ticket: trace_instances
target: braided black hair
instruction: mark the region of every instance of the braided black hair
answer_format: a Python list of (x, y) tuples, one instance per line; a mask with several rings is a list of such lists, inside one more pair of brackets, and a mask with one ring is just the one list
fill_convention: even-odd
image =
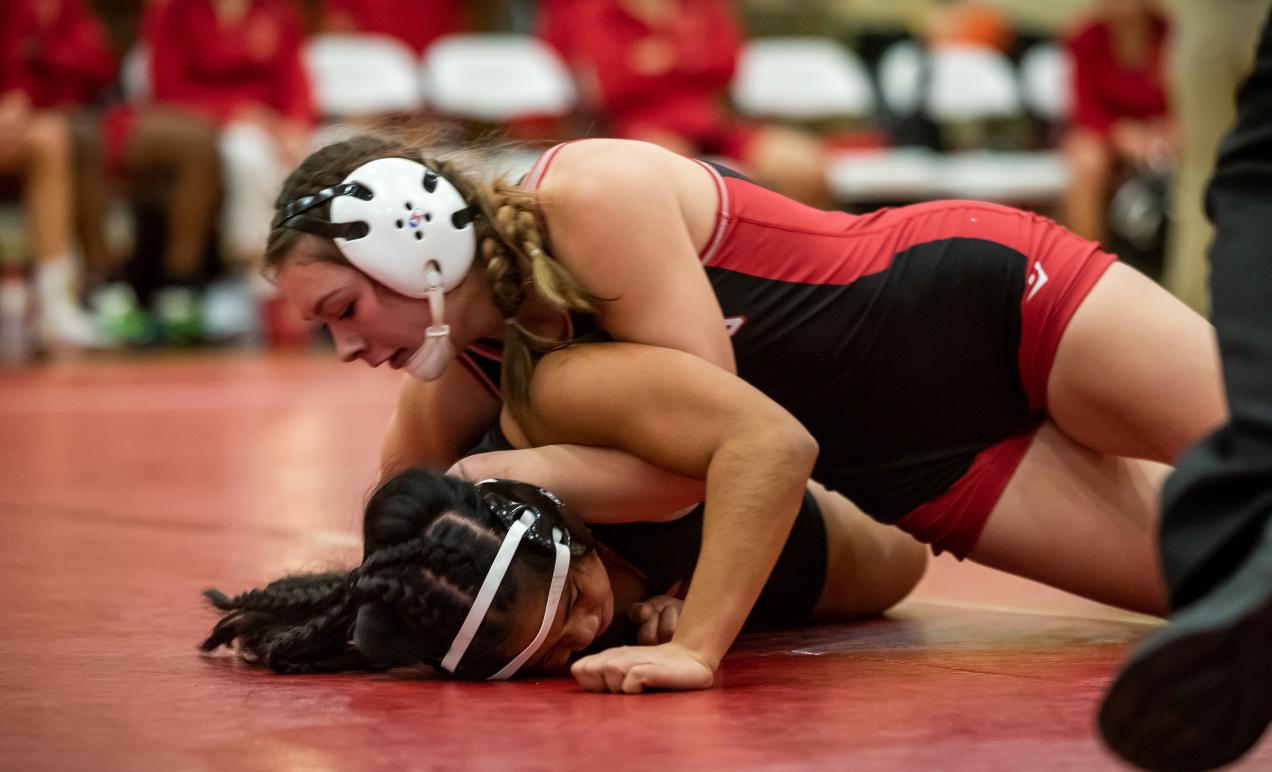
[(205, 652), (236, 644), (238, 650), (247, 661), (260, 664), (280, 673), (330, 672), (344, 670), (370, 670), (376, 668), (345, 643), (352, 613), (352, 599), (348, 590), (349, 574), (325, 573), (293, 576), (273, 582), (262, 589), (254, 589), (231, 598), (213, 588), (203, 593), (213, 606), (225, 613), (201, 646)]
[[(290, 576), (230, 598), (217, 590), (206, 590), (205, 597), (224, 614), (200, 648), (208, 653), (222, 646), (235, 649), (247, 661), (287, 674), (348, 671), (373, 671), (422, 663), (438, 665), (460, 628), (507, 529), (481, 501), (475, 485), (423, 469), (407, 469), (379, 486), (367, 503), (364, 522), (364, 557), (361, 566), (348, 573), (327, 573)], [(485, 678), (516, 654), (509, 650), (524, 618), (518, 611), (520, 603), (541, 602), (552, 570), (552, 555), (531, 549), (521, 549), (514, 560), (474, 640), (456, 670), (457, 677)], [(567, 519), (567, 526), (577, 540), (592, 544), (583, 526)]]

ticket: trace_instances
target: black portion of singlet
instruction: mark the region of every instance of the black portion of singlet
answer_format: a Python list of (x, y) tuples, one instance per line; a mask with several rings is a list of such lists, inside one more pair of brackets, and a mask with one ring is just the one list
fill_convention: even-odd
[[(801, 507), (781, 554), (748, 618), (747, 625), (754, 627), (791, 625), (805, 621), (815, 606), (825, 584), (828, 558), (826, 530), (821, 511), (812, 494), (806, 490)], [(701, 545), (704, 508), (701, 504), (689, 513), (672, 521), (613, 524), (588, 524), (597, 539), (626, 560), (647, 577), (650, 594), (663, 593), (677, 583), (692, 578)], [(513, 448), (496, 422), (477, 445), (465, 455)]]
[(763, 185), (733, 169), (713, 161), (698, 159), (703, 163), (713, 168), (723, 177), (729, 177), (739, 179), (758, 186), (767, 188), (768, 186)]
[(922, 243), (898, 253), (886, 269), (839, 286), (776, 281), (709, 266), (705, 269), (726, 317), (746, 317), (732, 338), (739, 376), (786, 408), (814, 435), (821, 449), (812, 477), (846, 496), (876, 519), (890, 523), (949, 489), (968, 469), (977, 453), (1028, 426), (1032, 413), (1017, 369), (1021, 330), (1020, 300), (1025, 286), (1028, 258), (1008, 246), (981, 239), (953, 238)]
[[(1024, 291), (1028, 262), (1022, 253), (992, 240), (953, 238), (921, 243), (897, 254), (888, 268), (841, 286), (777, 281), (710, 266), (704, 268), (726, 317), (746, 317), (732, 338), (739, 376), (783, 406), (815, 436), (821, 449), (813, 478), (846, 496), (875, 519), (890, 523), (949, 489), (970, 467), (977, 453), (1026, 428), (1033, 418), (1017, 368), (1022, 323), (1018, 301)], [(604, 340), (590, 316), (574, 315), (578, 334)], [(498, 384), (500, 362), (472, 355)]]
[[(744, 320), (731, 335), (738, 375), (783, 406), (811, 432), (821, 447), (813, 478), (850, 499), (876, 520), (892, 524), (919, 506), (940, 496), (965, 474), (979, 452), (1029, 427), (1035, 419), (1019, 376), (1020, 306), (1029, 267), (1029, 257), (1011, 247), (986, 238), (943, 238), (919, 243), (895, 254), (885, 268), (841, 284), (815, 284), (760, 277), (716, 266), (703, 266), (726, 319)], [(608, 340), (592, 317), (573, 314), (577, 339)], [(501, 363), (470, 349), (465, 353), (498, 385)], [(737, 172), (715, 163), (711, 166), (723, 176), (757, 184)]]
[[(988, 239), (951, 238), (924, 242), (896, 254), (889, 268), (842, 285), (797, 283), (757, 277), (713, 266), (704, 267), (725, 317), (746, 317), (732, 339), (739, 376), (790, 411), (817, 438), (821, 451), (812, 477), (846, 496), (877, 520), (891, 523), (947, 490), (968, 471), (977, 453), (1024, 428), (1033, 419), (1017, 366), (1022, 324), (1019, 306), (1030, 262), (1022, 252)], [(760, 186), (748, 177), (717, 163), (705, 162), (722, 175)]]

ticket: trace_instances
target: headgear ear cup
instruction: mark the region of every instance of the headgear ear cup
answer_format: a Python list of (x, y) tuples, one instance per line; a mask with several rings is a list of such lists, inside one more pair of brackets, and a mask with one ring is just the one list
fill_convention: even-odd
[(344, 183), (356, 182), (371, 192), (370, 200), (344, 194), (333, 198), (330, 205), (330, 222), (335, 223), (363, 222), (369, 231), (360, 238), (336, 237), (334, 241), (342, 253), (354, 266), (390, 289), (412, 298), (423, 298), (440, 283), (443, 291), (449, 291), (461, 282), (472, 265), (476, 249), (475, 231), (470, 218), (456, 218), (455, 213), (468, 210), (468, 204), (454, 185), (419, 162), (397, 157), (376, 159), (360, 166), (345, 178)]

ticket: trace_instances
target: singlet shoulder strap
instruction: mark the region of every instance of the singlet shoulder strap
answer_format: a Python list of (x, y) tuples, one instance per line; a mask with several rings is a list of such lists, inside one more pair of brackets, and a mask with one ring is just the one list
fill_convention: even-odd
[(481, 339), (475, 342), (459, 354), (457, 358), (460, 363), (490, 395), (502, 402), (503, 398), (501, 390), (502, 364), (502, 345), (497, 341)]
[(576, 139), (554, 145), (540, 155), (525, 176), (521, 184), (523, 188), (533, 191), (538, 189), (552, 162), (563, 147), (584, 140)]
[(753, 181), (736, 171), (717, 163), (700, 159), (693, 159), (710, 173), (717, 189), (718, 204), (711, 238), (697, 256), (703, 265), (711, 265), (720, 249), (728, 230), (731, 217), (731, 211), (728, 187), (725, 182), (726, 176), (749, 182)]

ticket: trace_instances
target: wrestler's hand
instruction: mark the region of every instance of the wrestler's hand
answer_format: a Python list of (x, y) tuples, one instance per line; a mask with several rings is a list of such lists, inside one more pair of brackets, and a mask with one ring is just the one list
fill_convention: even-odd
[(571, 666), (571, 672), (579, 683), (588, 691), (635, 694), (650, 689), (694, 690), (711, 688), (714, 677), (713, 670), (683, 646), (675, 643), (665, 643), (657, 646), (616, 647), (578, 660)]
[(633, 604), (627, 612), (628, 620), (638, 625), (637, 642), (642, 645), (652, 646), (670, 641), (676, 629), (683, 604), (681, 599), (667, 595), (655, 595), (641, 602)]

